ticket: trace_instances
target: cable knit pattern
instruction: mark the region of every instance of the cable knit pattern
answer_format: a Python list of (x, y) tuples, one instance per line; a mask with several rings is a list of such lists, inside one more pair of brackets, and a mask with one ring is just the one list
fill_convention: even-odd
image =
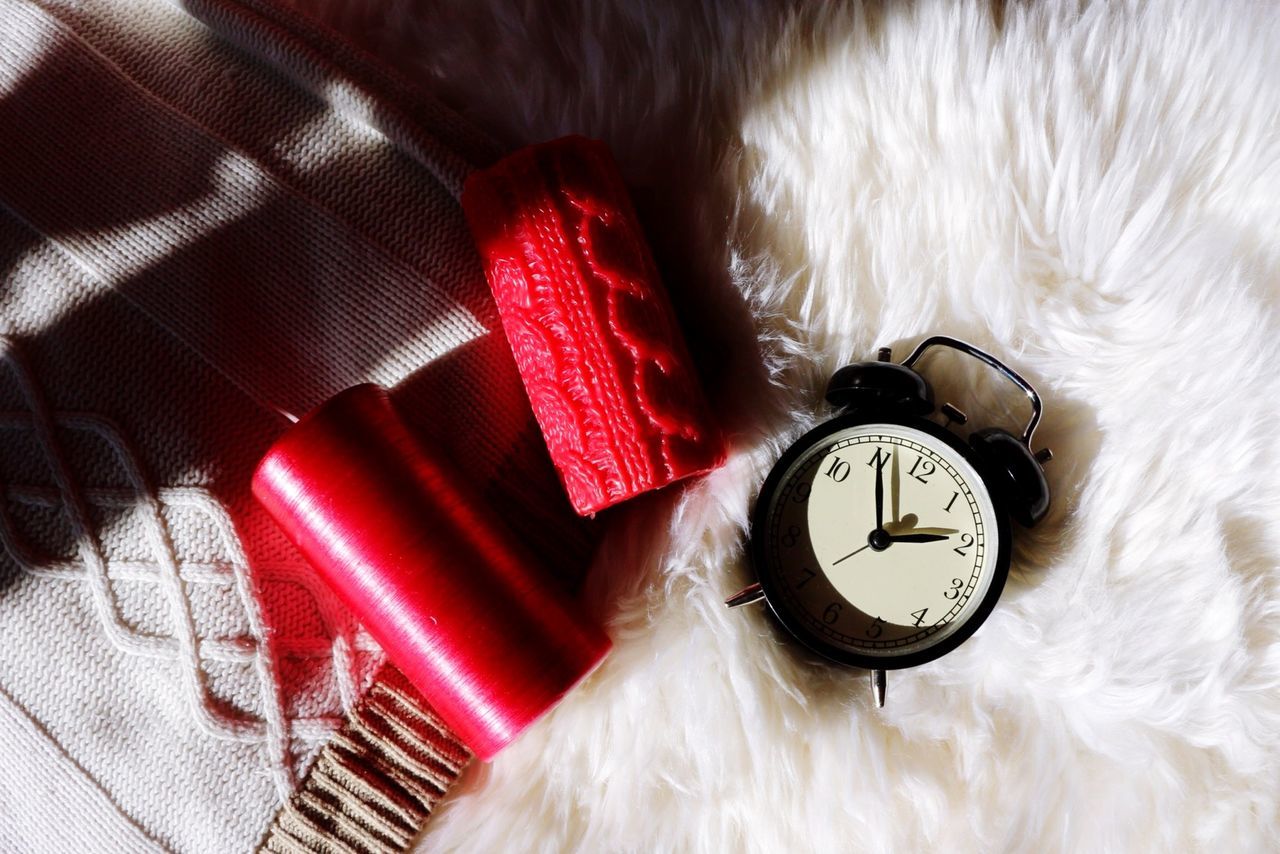
[[(276, 637), (268, 644), (256, 578), (226, 509), (209, 491), (196, 487), (154, 488), (133, 446), (119, 426), (98, 414), (54, 412), (16, 341), (0, 336), (0, 364), (11, 371), (30, 408), (25, 412), (0, 412), (0, 434), (32, 433), (57, 487), (8, 483), (0, 507), (0, 545), (25, 573), (40, 580), (84, 583), (103, 632), (116, 648), (127, 654), (178, 663), (178, 684), (198, 728), (208, 736), (262, 746), (280, 798), (287, 797), (295, 785), (290, 739), (322, 740), (339, 728), (338, 714), (287, 716), (272, 648), (292, 657), (332, 661), (337, 686), (346, 708), (356, 696), (354, 645), (340, 630), (343, 620), (327, 590), (307, 570), (285, 566), (260, 568), (274, 582), (298, 585), (326, 611), (325, 629), (332, 641), (292, 636)], [(73, 559), (49, 558), (27, 543), (9, 507), (49, 509), (65, 515), (78, 553)], [(115, 470), (127, 487), (116, 489), (86, 489), (78, 480), (60, 435), (82, 433), (100, 440), (112, 459), (99, 461)], [(248, 631), (229, 635), (206, 634), (197, 627), (191, 591), (200, 584), (230, 590)], [(259, 714), (236, 713), (212, 688), (208, 668), (212, 664), (249, 667), (257, 683)], [(124, 617), (119, 582), (141, 583), (169, 614), (173, 634), (147, 633)], [(198, 561), (180, 557), (166, 518), (183, 509), (187, 518), (199, 518), (213, 538), (215, 560)], [(130, 539), (145, 545), (145, 555), (123, 560), (107, 549), (93, 519), (132, 508)], [(378, 647), (365, 635), (359, 645), (367, 652), (378, 653)], [(113, 537), (120, 538), (122, 526), (116, 524)]]
[(717, 466), (724, 456), (723, 441), (710, 413), (666, 294), (614, 161), (603, 143), (572, 137), (521, 150), (467, 179), (462, 203), (480, 248), (505, 329), (544, 436), (577, 512), (588, 515), (632, 496)]
[[(211, 735), (237, 740), (269, 740), (279, 788), (284, 795), (293, 787), (285, 755), (285, 734), (275, 678), (269, 675), (261, 681), (268, 696), (263, 697), (266, 714), (262, 720), (248, 720), (227, 714), (217, 707), (202, 674), (202, 653), (217, 660), (262, 662), (254, 669), (271, 674), (270, 657), (262, 651), (262, 620), (247, 577), (247, 563), (220, 507), (197, 490), (186, 490), (184, 497), (213, 508), (224, 546), (235, 553), (229, 574), (243, 603), (253, 635), (245, 637), (203, 639), (198, 637), (177, 556), (162, 514), (160, 499), (143, 474), (135, 455), (117, 428), (107, 420), (91, 415), (63, 415), (55, 418), (13, 341), (0, 338), (0, 357), (15, 368), (19, 385), (26, 395), (32, 413), (28, 423), (17, 414), (0, 414), (0, 422), (33, 428), (57, 486), (56, 506), (66, 513), (84, 571), (62, 566), (64, 575), (80, 576), (89, 588), (96, 613), (110, 642), (129, 654), (180, 660), (180, 678), (198, 726)], [(137, 506), (141, 511), (143, 535), (151, 555), (142, 564), (156, 571), (151, 575), (172, 613), (175, 636), (161, 636), (140, 632), (122, 619), (101, 541), (90, 521), (90, 499), (73, 475), (56, 428), (87, 431), (105, 439), (131, 489), (95, 496), (98, 501), (119, 507)], [(8, 553), (31, 575), (50, 577), (57, 567), (42, 563), (22, 544), (5, 514), (0, 528)], [(21, 502), (25, 490), (10, 490)]]

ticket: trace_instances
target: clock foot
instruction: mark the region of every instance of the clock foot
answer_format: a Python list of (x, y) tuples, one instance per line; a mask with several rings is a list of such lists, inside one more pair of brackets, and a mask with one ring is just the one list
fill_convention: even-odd
[(883, 670), (872, 670), (869, 675), (873, 694), (877, 708), (883, 708), (885, 704), (886, 684), (886, 672)]
[(734, 608), (754, 603), (760, 601), (764, 598), (764, 593), (762, 587), (759, 583), (755, 583), (748, 586), (732, 596), (725, 600), (725, 605), (730, 608)]

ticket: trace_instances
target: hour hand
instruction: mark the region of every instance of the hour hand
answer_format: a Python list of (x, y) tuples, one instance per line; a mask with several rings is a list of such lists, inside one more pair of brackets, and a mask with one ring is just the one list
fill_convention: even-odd
[(910, 533), (894, 535), (892, 533), (889, 537), (889, 542), (894, 543), (922, 543), (938, 541), (948, 539), (949, 534), (937, 533), (926, 533), (919, 529), (915, 529)]
[(903, 524), (895, 525), (891, 522), (886, 525), (886, 530), (890, 535), (903, 534), (916, 534), (949, 535), (959, 533), (959, 529), (936, 527), (916, 527)]

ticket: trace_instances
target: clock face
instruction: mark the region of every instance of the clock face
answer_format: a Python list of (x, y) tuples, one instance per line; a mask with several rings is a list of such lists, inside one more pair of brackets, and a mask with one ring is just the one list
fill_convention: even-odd
[(783, 623), (813, 648), (841, 661), (883, 668), (918, 665), (955, 647), (985, 618), (1002, 588), (1007, 569), (1006, 528), (982, 480), (956, 440), (931, 423), (918, 428), (899, 424), (865, 423), (810, 434), (778, 465), (756, 514), (756, 563), (767, 598)]

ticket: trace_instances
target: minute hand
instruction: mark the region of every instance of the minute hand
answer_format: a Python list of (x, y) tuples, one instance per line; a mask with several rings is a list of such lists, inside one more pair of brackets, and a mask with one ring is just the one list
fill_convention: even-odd
[(888, 540), (892, 543), (921, 543), (938, 541), (948, 539), (948, 535), (940, 534), (916, 533), (909, 533), (911, 534), (890, 535)]
[(884, 492), (883, 474), (884, 462), (882, 462), (876, 467), (875, 486), (875, 494), (876, 530), (883, 530), (884, 526), (883, 518)]

